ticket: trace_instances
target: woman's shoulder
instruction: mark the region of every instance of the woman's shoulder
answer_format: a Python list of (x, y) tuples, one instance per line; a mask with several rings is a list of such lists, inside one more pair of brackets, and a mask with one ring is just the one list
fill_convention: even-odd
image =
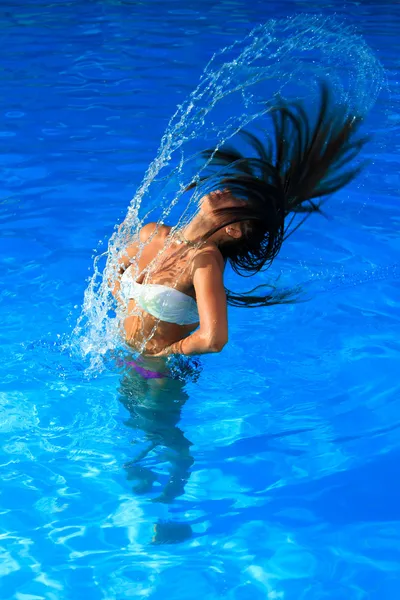
[(140, 230), (139, 235), (140, 242), (144, 243), (148, 241), (151, 236), (155, 238), (165, 238), (168, 234), (171, 228), (171, 227), (166, 225), (155, 222), (149, 222), (143, 226)]
[(195, 257), (202, 262), (205, 260), (211, 261), (217, 263), (220, 267), (223, 271), (225, 267), (225, 262), (221, 253), (218, 247), (213, 241), (207, 241), (196, 250)]

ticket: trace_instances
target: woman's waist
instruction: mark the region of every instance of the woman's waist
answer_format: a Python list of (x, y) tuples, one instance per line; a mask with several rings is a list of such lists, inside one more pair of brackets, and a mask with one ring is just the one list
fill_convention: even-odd
[(127, 344), (135, 350), (145, 354), (155, 354), (163, 350), (170, 345), (190, 335), (196, 328), (196, 326), (190, 325), (181, 325), (159, 321), (142, 310), (142, 314), (129, 316), (125, 318), (124, 322), (125, 338)]

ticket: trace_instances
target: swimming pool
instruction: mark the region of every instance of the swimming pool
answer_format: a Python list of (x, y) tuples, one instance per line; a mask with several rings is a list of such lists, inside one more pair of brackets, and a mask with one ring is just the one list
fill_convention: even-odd
[[(389, 89), (382, 92), (368, 127), (379, 138), (368, 166), (368, 189), (353, 185), (328, 206), (328, 220), (312, 219), (282, 254), (279, 265), (302, 281), (310, 282), (311, 301), (293, 306), (250, 311), (230, 311), (231, 341), (222, 354), (203, 358), (201, 374), (187, 383), (179, 430), (187, 441), (193, 462), (185, 493), (169, 506), (151, 502), (152, 493), (136, 494), (129, 464), (145, 447), (145, 433), (135, 426), (121, 399), (121, 374), (110, 368), (88, 379), (85, 364), (65, 350), (65, 337), (76, 322), (93, 262), (93, 248), (103, 248), (158, 149), (160, 139), (175, 108), (193, 90), (211, 54), (247, 34), (255, 24), (297, 13), (320, 13), (319, 3), (297, 1), (271, 2), (232, 0), (146, 3), (99, 0), (40, 3), (34, 1), (3, 4), (0, 15), (3, 36), (1, 113), (2, 211), (1, 446), (2, 450), (0, 599), (139, 598), (257, 600), (263, 598), (397, 600), (399, 591), (400, 505), (397, 477), (399, 452), (398, 382), (399, 338), (398, 266), (399, 184), (398, 156), (400, 11), (395, 6), (364, 1), (323, 3), (324, 14), (342, 14), (364, 36), (386, 69)], [(190, 524), (193, 535), (176, 544), (152, 545), (153, 525), (162, 520)], [(146, 457), (143, 465), (165, 482), (171, 450), (159, 450)]]

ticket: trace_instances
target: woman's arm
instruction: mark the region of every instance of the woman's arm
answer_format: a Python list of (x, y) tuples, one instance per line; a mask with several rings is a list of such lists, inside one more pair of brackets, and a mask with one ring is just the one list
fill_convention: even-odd
[(216, 248), (207, 248), (198, 252), (193, 261), (193, 281), (200, 320), (200, 327), (194, 333), (164, 349), (156, 356), (167, 356), (171, 354), (177, 354), (190, 355), (220, 352), (228, 340), (227, 305), (223, 277), (224, 264), (221, 256)]

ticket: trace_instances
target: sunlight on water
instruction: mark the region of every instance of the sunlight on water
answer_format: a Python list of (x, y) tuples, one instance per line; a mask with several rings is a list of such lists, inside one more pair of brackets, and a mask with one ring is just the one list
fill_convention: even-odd
[[(72, 347), (89, 360), (91, 372), (101, 369), (104, 355), (118, 346), (118, 320), (108, 282), (115, 277), (118, 256), (127, 243), (131, 243), (144, 219), (164, 221), (169, 217), (176, 222), (183, 222), (189, 216), (200, 192), (184, 193), (188, 182), (198, 179), (205, 165), (198, 162), (199, 152), (209, 147), (219, 147), (241, 129), (251, 124), (259, 126), (261, 118), (267, 113), (274, 96), (312, 100), (318, 90), (318, 82), (322, 79), (328, 80), (335, 91), (335, 98), (346, 102), (350, 110), (360, 115), (366, 115), (373, 105), (384, 83), (384, 72), (378, 60), (362, 38), (335, 19), (303, 16), (283, 20), (272, 20), (254, 29), (248, 36), (216, 53), (205, 68), (198, 85), (173, 115), (162, 139), (158, 153), (148, 169), (130, 205), (123, 225), (116, 230), (109, 241), (108, 251), (95, 258), (93, 274), (86, 289), (82, 312), (73, 333)], [(142, 205), (146, 208), (146, 215), (138, 215)]]

